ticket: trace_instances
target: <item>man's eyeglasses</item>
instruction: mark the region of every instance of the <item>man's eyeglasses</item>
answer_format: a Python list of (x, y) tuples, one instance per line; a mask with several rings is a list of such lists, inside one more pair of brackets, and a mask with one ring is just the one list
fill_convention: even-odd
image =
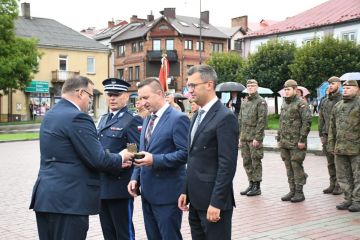
[(203, 82), (199, 83), (188, 83), (187, 86), (190, 90), (191, 87), (191, 89), (195, 89), (197, 85), (198, 86), (199, 85), (209, 83), (207, 82)]
[(88, 94), (90, 99), (93, 99), (93, 94), (89, 93), (87, 90), (83, 89), (78, 89), (75, 91), (78, 91), (82, 90), (86, 93)]

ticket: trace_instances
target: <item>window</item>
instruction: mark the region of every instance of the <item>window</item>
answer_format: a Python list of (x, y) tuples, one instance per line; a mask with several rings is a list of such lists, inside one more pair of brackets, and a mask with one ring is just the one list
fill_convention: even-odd
[(125, 45), (119, 45), (118, 48), (118, 56), (120, 57), (124, 57), (125, 55)]
[(135, 66), (135, 80), (140, 80), (140, 66)]
[(128, 72), (129, 75), (128, 81), (129, 79), (129, 81), (133, 80), (133, 67), (129, 67), (128, 69), (129, 73)]
[(88, 57), (87, 60), (87, 73), (94, 74), (95, 72), (95, 58), (93, 57)]
[(241, 51), (242, 50), (241, 45), (241, 40), (237, 39), (239, 40), (235, 40), (234, 43), (234, 50), (239, 51)]
[(165, 24), (159, 26), (159, 30), (169, 30), (170, 29), (168, 25), (163, 25)]
[(132, 43), (132, 50), (133, 54), (135, 51), (136, 53), (138, 48), (137, 47), (137, 42), (133, 42), (135, 43)]
[(214, 43), (212, 44), (213, 48), (212, 51), (215, 52), (223, 52), (223, 44), (221, 43)]
[(347, 32), (342, 34), (342, 38), (343, 40), (347, 40), (352, 42), (356, 42), (356, 32)]
[(188, 50), (192, 50), (193, 49), (192, 44), (192, 40), (185, 40), (185, 42), (184, 49)]
[(167, 39), (166, 42), (166, 50), (174, 50), (174, 40), (172, 39)]
[(144, 48), (144, 43), (145, 42), (141, 41), (139, 43), (138, 41), (139, 47), (138, 48), (139, 52), (142, 52)]
[(153, 48), (154, 52), (156, 50), (161, 50), (160, 46), (161, 42), (160, 40), (156, 39), (157, 40), (153, 40)]
[(65, 55), (60, 55), (59, 58), (59, 70), (62, 71), (67, 71), (67, 56)]
[[(200, 43), (201, 42), (197, 41), (196, 46), (196, 50), (199, 51), (200, 51)], [(204, 51), (204, 43), (202, 40), (201, 45), (201, 51)]]
[(118, 69), (117, 72), (117, 77), (120, 79), (124, 79), (124, 69)]

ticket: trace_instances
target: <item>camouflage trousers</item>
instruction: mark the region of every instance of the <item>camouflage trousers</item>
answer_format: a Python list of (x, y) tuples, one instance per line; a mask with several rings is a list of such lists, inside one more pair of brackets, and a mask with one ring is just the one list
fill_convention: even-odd
[(338, 180), (340, 187), (344, 192), (345, 200), (349, 200), (360, 203), (360, 155), (352, 155), (354, 156), (346, 155), (335, 155), (336, 172)]
[(245, 170), (248, 177), (249, 182), (251, 181), (255, 182), (260, 181), (262, 181), (262, 159), (264, 154), (262, 142), (258, 148), (256, 148), (252, 147), (252, 142), (253, 141), (249, 142), (244, 141), (243, 143), (242, 141), (240, 147), (241, 151), (241, 155), (243, 159), (243, 166)]
[(286, 169), (287, 173), (288, 181), (290, 188), (295, 185), (305, 185), (306, 183), (307, 174), (305, 172), (303, 166), (303, 162), (305, 158), (306, 154), (306, 149), (302, 150), (298, 149), (290, 149), (280, 148), (280, 151), (281, 157), (284, 162)]
[(335, 184), (337, 183), (336, 172), (335, 159), (334, 155), (330, 152), (327, 151), (327, 145), (325, 144), (323, 144), (323, 152), (325, 155), (327, 159), (327, 163), (328, 171), (330, 178), (329, 177), (330, 183), (331, 184)]

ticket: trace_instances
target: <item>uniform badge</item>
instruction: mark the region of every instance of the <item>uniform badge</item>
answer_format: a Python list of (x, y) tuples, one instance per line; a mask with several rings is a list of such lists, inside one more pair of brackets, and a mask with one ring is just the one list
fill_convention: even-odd
[(111, 130), (114, 131), (120, 131), (124, 128), (113, 127), (110, 127)]

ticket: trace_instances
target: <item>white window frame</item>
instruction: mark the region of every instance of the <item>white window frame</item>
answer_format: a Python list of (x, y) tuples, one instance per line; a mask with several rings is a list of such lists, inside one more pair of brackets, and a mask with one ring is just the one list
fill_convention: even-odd
[(159, 39), (153, 39), (152, 43), (152, 47), (153, 51), (160, 51), (161, 49), (161, 40)]
[[(95, 57), (87, 57), (87, 73), (90, 74), (95, 74), (96, 72), (96, 61)], [(89, 61), (89, 60), (93, 60), (92, 63), (92, 67), (89, 67), (89, 63), (91, 64)]]

